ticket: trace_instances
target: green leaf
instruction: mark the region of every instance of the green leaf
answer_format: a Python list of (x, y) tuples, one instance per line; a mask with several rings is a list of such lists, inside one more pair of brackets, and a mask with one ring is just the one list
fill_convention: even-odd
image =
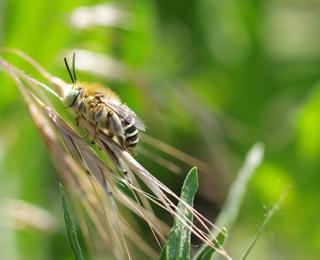
[[(201, 250), (194, 259), (195, 260), (210, 260), (212, 256), (216, 250), (209, 245), (207, 245), (203, 247), (202, 246)], [(218, 234), (216, 238), (211, 241), (215, 246), (217, 248), (221, 247), (223, 245), (227, 232), (228, 231), (224, 228), (222, 228), (221, 232)]]
[(83, 258), (80, 246), (78, 242), (75, 228), (69, 211), (69, 208), (65, 191), (64, 187), (61, 183), (59, 184), (62, 203), (64, 213), (64, 217), (66, 225), (67, 232), (69, 244), (72, 250), (76, 260), (83, 260)]
[(235, 180), (231, 186), (223, 207), (220, 212), (215, 222), (215, 226), (221, 226), (226, 227), (229, 229), (232, 227), (238, 217), (243, 200), (246, 193), (247, 187), (250, 180), (256, 171), (256, 170), (261, 164), (263, 160), (264, 152), (264, 145), (258, 141), (249, 151), (246, 156), (246, 158), (242, 166), (238, 171), (237, 176)]
[[(193, 215), (190, 211), (183, 203), (179, 202), (177, 208), (176, 212), (179, 217), (175, 218), (173, 226), (168, 236), (166, 244), (162, 250), (160, 255), (159, 260), (166, 260), (183, 259), (187, 260), (190, 259), (190, 242), (191, 230), (186, 226), (185, 222), (189, 223), (193, 223)], [(194, 197), (198, 188), (198, 175), (197, 168), (195, 167), (190, 170), (185, 180), (181, 191), (180, 198), (189, 205), (193, 208), (193, 203)], [(183, 219), (184, 223), (181, 221)]]

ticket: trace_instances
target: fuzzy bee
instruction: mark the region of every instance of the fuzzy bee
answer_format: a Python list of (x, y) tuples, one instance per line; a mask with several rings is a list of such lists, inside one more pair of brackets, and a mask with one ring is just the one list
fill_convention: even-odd
[(66, 87), (63, 93), (63, 97), (66, 107), (77, 116), (76, 121), (78, 122), (81, 117), (91, 123), (95, 128), (95, 134), (100, 130), (104, 131), (110, 137), (115, 137), (123, 148), (131, 150), (135, 147), (139, 139), (138, 129), (144, 131), (145, 131), (145, 126), (135, 113), (130, 108), (123, 104), (117, 94), (101, 84), (97, 83), (92, 83), (77, 81), (75, 70), (75, 54), (73, 57), (73, 74), (68, 65), (66, 58), (64, 58), (65, 64), (71, 79), (72, 83)]

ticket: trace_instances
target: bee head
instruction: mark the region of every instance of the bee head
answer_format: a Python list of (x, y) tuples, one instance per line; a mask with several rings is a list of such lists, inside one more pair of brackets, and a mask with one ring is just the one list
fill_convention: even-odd
[(81, 94), (82, 90), (81, 88), (76, 88), (78, 89), (71, 89), (69, 93), (65, 96), (64, 100), (66, 107), (72, 107), (76, 101), (79, 95)]

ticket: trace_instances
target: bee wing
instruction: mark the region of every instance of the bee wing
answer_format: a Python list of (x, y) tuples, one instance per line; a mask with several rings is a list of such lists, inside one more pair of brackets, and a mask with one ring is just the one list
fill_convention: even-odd
[(136, 115), (134, 111), (133, 111), (128, 107), (124, 105), (118, 105), (111, 101), (102, 97), (99, 97), (99, 100), (109, 107), (111, 109), (118, 115), (122, 118), (129, 123), (133, 124), (134, 126), (140, 130), (145, 131), (145, 126), (141, 119)]

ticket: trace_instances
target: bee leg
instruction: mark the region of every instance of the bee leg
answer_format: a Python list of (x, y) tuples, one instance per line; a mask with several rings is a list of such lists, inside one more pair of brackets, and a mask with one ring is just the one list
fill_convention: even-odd
[(76, 119), (77, 125), (78, 126), (79, 126), (79, 122), (80, 118), (84, 115), (83, 114), (86, 110), (85, 106), (85, 102), (82, 100), (79, 104), (78, 111), (78, 115)]
[(92, 142), (93, 145), (94, 143), (94, 142), (96, 135), (100, 129), (101, 127), (101, 123), (98, 122), (100, 122), (105, 118), (107, 114), (106, 110), (104, 106), (99, 106), (97, 110), (95, 115), (95, 119), (94, 134)]
[(79, 125), (79, 121), (81, 116), (79, 115), (78, 115), (75, 120), (76, 120), (76, 123), (78, 127)]
[(134, 156), (135, 158), (137, 155), (137, 153), (132, 151), (128, 149), (125, 150), (129, 153), (129, 154)]
[(119, 142), (122, 148), (125, 148), (126, 146), (125, 137), (122, 135), (117, 135), (117, 139)]
[(97, 122), (96, 121), (94, 128), (94, 133), (91, 143), (94, 144), (95, 142), (94, 141), (96, 137), (96, 135), (99, 130), (98, 125), (99, 127), (99, 123)]
[[(97, 132), (98, 134), (99, 128), (99, 124), (100, 123), (96, 122), (94, 128), (94, 133), (92, 139), (91, 144), (95, 144), (95, 141), (94, 141), (96, 137)], [(87, 134), (86, 136), (88, 136)]]
[(116, 115), (113, 111), (109, 111), (108, 116), (108, 120), (107, 125), (108, 123), (108, 128), (113, 137), (113, 135), (115, 135), (120, 144), (120, 146), (124, 148), (126, 147), (125, 138), (125, 133), (120, 119), (117, 114)]

